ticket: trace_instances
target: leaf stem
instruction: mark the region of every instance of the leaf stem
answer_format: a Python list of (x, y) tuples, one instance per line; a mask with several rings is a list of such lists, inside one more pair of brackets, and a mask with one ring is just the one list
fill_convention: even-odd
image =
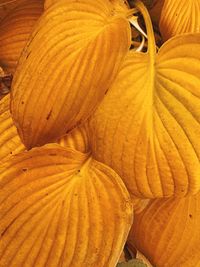
[(156, 45), (155, 40), (154, 33), (150, 16), (145, 6), (141, 1), (137, 0), (135, 0), (134, 3), (135, 7), (140, 11), (143, 16), (145, 22), (146, 28), (148, 39), (148, 51), (150, 55), (150, 58), (155, 58), (156, 50)]

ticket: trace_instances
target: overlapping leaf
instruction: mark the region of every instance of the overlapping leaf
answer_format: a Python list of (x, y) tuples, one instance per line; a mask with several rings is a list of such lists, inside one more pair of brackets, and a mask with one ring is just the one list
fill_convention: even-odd
[(100, 267), (104, 266), (108, 267), (115, 266), (127, 237), (132, 221), (132, 205), (127, 191), (118, 175), (110, 168), (75, 150), (63, 148), (57, 145), (50, 145), (34, 149), (16, 156), (1, 167), (0, 194), (0, 230), (1, 234), (0, 267), (21, 266), (47, 266), (58, 267), (65, 266)]
[(84, 125), (79, 126), (73, 130), (68, 134), (59, 139), (58, 142), (61, 146), (66, 147), (70, 147), (83, 153), (86, 153), (90, 151), (90, 146), (88, 134), (88, 126), (86, 122)]
[(7, 95), (0, 101), (0, 161), (2, 161), (6, 159), (10, 156), (16, 154), (25, 149), (22, 143), (21, 142), (19, 137), (17, 133), (17, 130), (13, 123), (10, 113), (9, 109), (10, 103), (10, 97), (11, 96)]
[(70, 130), (81, 122), (87, 119), (104, 95), (116, 75), (130, 44), (130, 27), (125, 14), (115, 12), (113, 5), (107, 0), (71, 0), (67, 1), (59, 1), (59, 3), (46, 10), (38, 23), (20, 60), (13, 83), (11, 108), (13, 117), (23, 141), (28, 148), (38, 145), (53, 141)]
[[(18, 135), (17, 130), (12, 120), (9, 108), (10, 106), (10, 94), (4, 97), (0, 101), (0, 130), (1, 128), (0, 135), (0, 160), (5, 161), (9, 157), (20, 152), (26, 150), (20, 139)], [(69, 147), (81, 152), (86, 153), (90, 151), (90, 147), (89, 142), (87, 130), (87, 123), (76, 128), (68, 134), (59, 139), (57, 142), (59, 144), (63, 147)]]
[(200, 72), (200, 34), (187, 34), (189, 35), (175, 37), (163, 45), (157, 55), (155, 55), (155, 47), (150, 36), (148, 53), (138, 53), (130, 52), (117, 79), (90, 121), (90, 127), (92, 150), (96, 158), (110, 166), (122, 177), (129, 191), (135, 196), (149, 198), (175, 195), (180, 196), (197, 193), (200, 189), (200, 142), (200, 80), (198, 76)]
[(181, 33), (194, 32), (200, 32), (200, 1), (198, 0), (165, 0), (164, 3), (161, 14), (160, 21), (160, 30), (164, 40), (166, 40), (173, 36)]
[(197, 195), (185, 198), (155, 200), (141, 213), (135, 216), (134, 223), (129, 236), (129, 243), (134, 245), (150, 259), (153, 265), (159, 267), (179, 266), (183, 267), (200, 266), (200, 230), (199, 226), (200, 218), (200, 192)]
[(9, 73), (14, 73), (20, 55), (22, 51), (26, 44), (30, 34), (31, 33), (36, 22), (42, 13), (43, 9), (43, 0), (31, 0), (29, 1), (25, 1), (20, 4), (14, 9), (12, 9), (10, 13), (1, 21), (0, 26), (0, 63), (3, 68)]

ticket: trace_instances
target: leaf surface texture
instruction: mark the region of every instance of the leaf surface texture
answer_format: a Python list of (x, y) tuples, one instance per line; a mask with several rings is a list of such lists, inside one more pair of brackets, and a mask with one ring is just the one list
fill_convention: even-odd
[(130, 193), (138, 197), (151, 198), (167, 196), (183, 196), (197, 193), (200, 188), (200, 142), (200, 81), (199, 77), (200, 69), (200, 34), (187, 34), (183, 36), (178, 36), (170, 40), (163, 45), (155, 57), (151, 54), (130, 52), (126, 59), (117, 79), (90, 121), (90, 133), (93, 153), (96, 159), (105, 163), (114, 169), (123, 179)]
[(40, 145), (54, 141), (88, 118), (102, 99), (113, 81), (122, 63), (130, 45), (130, 27), (126, 17), (126, 13), (122, 13), (118, 14), (111, 3), (107, 0), (71, 0), (67, 1), (60, 1), (44, 12), (23, 53), (19, 63), (13, 83), (11, 107), (13, 117), (22, 139), (27, 148)]
[(125, 243), (132, 221), (132, 207), (129, 195), (123, 183), (117, 174), (107, 166), (92, 159), (89, 155), (70, 149), (65, 149), (58, 145), (50, 145), (19, 154), (6, 162), (1, 169), (0, 192), (0, 229), (1, 235), (0, 258), (0, 267), (7, 267), (21, 266), (28, 267), (34, 266), (43, 267), (85, 266), (104, 267), (115, 266)]
[(13, 9), (11, 9), (7, 16), (0, 22), (0, 63), (4, 70), (10, 73), (14, 74), (20, 55), (27, 42), (30, 35), (36, 22), (39, 18), (43, 11), (43, 0), (28, 0), (30, 1), (23, 2)]
[(161, 33), (164, 40), (166, 40), (173, 36), (183, 33), (193, 32), (200, 32), (200, 1), (198, 0), (165, 0), (164, 3), (161, 14), (160, 18), (160, 22), (159, 24)]
[(135, 215), (134, 223), (130, 232), (128, 240), (128, 244), (134, 245), (152, 262), (153, 266), (161, 267), (176, 266), (187, 267), (196, 266), (196, 267), (200, 266), (200, 256), (199, 252), (200, 248), (200, 230), (199, 226), (200, 216), (200, 193), (193, 196), (185, 198), (174, 198), (153, 200), (142, 213)]
[(12, 155), (16, 154), (24, 150), (25, 149), (18, 135), (17, 130), (13, 123), (10, 112), (9, 108), (10, 104), (10, 95), (7, 95), (1, 99), (0, 102), (0, 161), (4, 161), (5, 160)]

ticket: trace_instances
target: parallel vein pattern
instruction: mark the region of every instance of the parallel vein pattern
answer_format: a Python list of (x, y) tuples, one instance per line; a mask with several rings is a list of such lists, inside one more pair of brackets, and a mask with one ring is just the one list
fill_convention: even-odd
[(130, 27), (128, 22), (125, 18), (126, 14), (116, 13), (112, 4), (107, 0), (72, 0), (68, 1), (62, 0), (44, 12), (24, 51), (19, 63), (13, 83), (11, 108), (14, 120), (23, 141), (28, 148), (54, 141), (88, 118), (96, 107), (113, 81), (126, 54), (130, 45)]
[(43, 11), (43, 0), (31, 0), (29, 1), (25, 1), (19, 4), (16, 8), (12, 9), (6, 17), (1, 21), (0, 26), (0, 63), (3, 68), (9, 73), (14, 74), (20, 55), (28, 40), (30, 33), (31, 33), (36, 22), (39, 18)]
[(159, 24), (161, 33), (165, 41), (173, 36), (183, 33), (187, 33), (192, 32), (190, 33), (200, 32), (200, 19), (199, 15), (200, 9), (200, 4), (199, 0), (165, 0), (164, 3), (162, 10)]
[(90, 133), (93, 153), (96, 158), (112, 167), (123, 179), (130, 193), (138, 197), (151, 198), (167, 196), (183, 196), (197, 193), (200, 188), (200, 105), (200, 80), (198, 76), (200, 72), (200, 34), (180, 36), (167, 42), (160, 50), (156, 57), (155, 66), (150, 65), (149, 55), (130, 52), (116, 81), (90, 121)]
[(38, 266), (65, 267), (71, 266), (78, 267), (104, 267), (115, 266), (128, 234), (132, 221), (132, 208), (129, 196), (121, 180), (114, 171), (84, 154), (71, 149), (65, 149), (58, 145), (50, 145), (19, 154), (4, 164), (0, 171), (1, 178), (0, 183), (0, 231), (1, 235), (0, 256), (0, 267), (7, 267), (19, 266), (24, 267)]
[(68, 134), (59, 139), (58, 142), (61, 146), (66, 147), (70, 147), (83, 153), (86, 153), (90, 151), (90, 145), (88, 133), (88, 126), (87, 121), (86, 123), (82, 125), (77, 127)]
[(200, 248), (200, 231), (199, 227), (200, 215), (200, 194), (198, 193), (197, 195), (185, 198), (155, 200), (150, 203), (142, 213), (136, 215), (133, 225), (128, 238), (128, 243), (137, 247), (151, 262), (153, 266), (162, 267), (167, 267), (172, 266), (183, 267), (200, 266), (200, 256), (199, 252)]
[(9, 156), (16, 154), (25, 149), (19, 138), (16, 127), (14, 125), (11, 116), (9, 108), (10, 104), (10, 97), (11, 96), (7, 95), (0, 101), (0, 160), (2, 161), (6, 160)]

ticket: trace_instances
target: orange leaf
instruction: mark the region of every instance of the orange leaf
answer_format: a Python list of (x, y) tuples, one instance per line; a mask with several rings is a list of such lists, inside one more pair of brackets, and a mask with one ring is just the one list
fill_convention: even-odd
[(159, 26), (160, 26), (160, 31), (164, 40), (166, 40), (173, 36), (183, 33), (193, 32), (200, 32), (200, 1), (198, 0), (165, 0), (164, 3), (161, 14)]
[(200, 192), (197, 195), (185, 198), (182, 198), (155, 200), (150, 203), (142, 213), (136, 214), (131, 232), (130, 231), (128, 242), (130, 245), (134, 245), (152, 262), (153, 266), (161, 267), (176, 266), (186, 267), (199, 266), (200, 262), (200, 229), (199, 225), (200, 219)]
[(58, 145), (50, 145), (35, 149), (17, 155), (3, 165), (0, 170), (0, 228), (1, 236), (0, 259), (0, 267), (18, 266), (39, 267), (47, 266), (56, 267), (69, 266), (94, 267), (111, 267), (115, 266), (122, 251), (129, 230), (132, 223), (132, 205), (127, 191), (119, 176), (110, 168), (94, 160), (87, 154), (83, 154), (74, 150), (62, 148)]
[(4, 70), (10, 73), (14, 74), (20, 55), (28, 40), (30, 33), (31, 33), (36, 22), (42, 13), (43, 9), (43, 0), (28, 0), (30, 1), (20, 3), (19, 5), (10, 11), (8, 15), (1, 21), (0, 26), (0, 63)]
[(153, 198), (167, 196), (183, 196), (197, 193), (200, 189), (200, 108), (200, 80), (198, 76), (200, 72), (200, 34), (188, 34), (171, 39), (163, 45), (156, 55), (155, 44), (152, 39), (153, 33), (150, 29), (150, 24), (147, 23), (149, 43), (149, 49), (147, 53), (130, 52), (116, 80), (97, 110), (90, 120), (90, 133), (91, 147), (94, 157), (98, 160), (108, 165), (116, 171), (124, 181), (130, 193), (141, 198)]
[(10, 104), (10, 95), (6, 95), (8, 96), (3, 97), (0, 102), (0, 159), (1, 161), (7, 159), (7, 157), (12, 156), (10, 155), (16, 154), (25, 149), (23, 145), (20, 140), (19, 136), (18, 136), (16, 127), (14, 126), (13, 121), (11, 117), (9, 108)]
[(13, 117), (22, 139), (27, 148), (43, 144), (54, 141), (88, 118), (101, 100), (113, 81), (126, 54), (130, 45), (130, 26), (126, 18), (126, 13), (117, 12), (112, 4), (107, 0), (73, 0), (65, 1), (62, 0), (44, 12), (21, 57), (13, 82), (11, 108)]

